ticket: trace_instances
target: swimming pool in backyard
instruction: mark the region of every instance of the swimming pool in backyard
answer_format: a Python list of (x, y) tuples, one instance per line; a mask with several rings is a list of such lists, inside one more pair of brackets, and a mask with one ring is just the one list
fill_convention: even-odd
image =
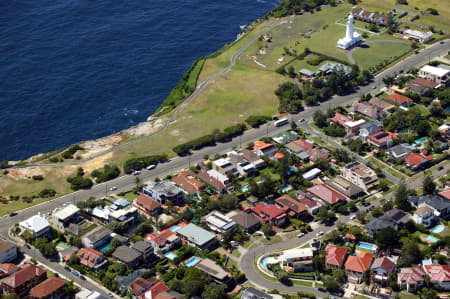
[(429, 243), (427, 244), (432, 244), (437, 242), (441, 239), (439, 239), (433, 236), (429, 235), (422, 234), (421, 236), (420, 234), (420, 239), (424, 242)]
[(172, 252), (168, 252), (164, 254), (164, 256), (171, 260), (173, 260), (178, 256), (174, 253)]
[(175, 232), (181, 228), (180, 226), (176, 225), (172, 226), (169, 230), (172, 232)]
[(442, 233), (445, 229), (446, 227), (443, 225), (440, 224), (436, 226), (429, 230), (432, 232), (437, 234)]
[(200, 258), (199, 258), (195, 256), (193, 257), (192, 257), (186, 261), (184, 263), (186, 267), (191, 267), (198, 263), (199, 261), (200, 263)]
[(359, 242), (357, 245), (357, 247), (359, 247), (370, 250), (375, 253), (377, 250), (377, 246), (374, 244)]
[(103, 253), (104, 253), (110, 248), (111, 244), (112, 243), (108, 243), (104, 245), (98, 250)]
[(269, 261), (265, 258), (261, 260), (261, 264), (266, 268), (267, 268), (268, 262)]
[(249, 186), (245, 186), (241, 188), (242, 193), (243, 192), (246, 192), (250, 190), (252, 188)]

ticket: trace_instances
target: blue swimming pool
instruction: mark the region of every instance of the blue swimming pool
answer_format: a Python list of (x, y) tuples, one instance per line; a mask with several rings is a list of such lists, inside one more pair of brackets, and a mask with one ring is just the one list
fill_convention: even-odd
[(288, 185), (287, 186), (283, 186), (278, 189), (278, 192), (285, 193), (291, 190), (292, 190), (292, 186)]
[(174, 253), (172, 252), (168, 252), (164, 254), (164, 256), (171, 260), (173, 260), (178, 256)]
[(445, 229), (446, 227), (443, 225), (440, 224), (430, 229), (430, 231), (437, 234), (442, 233)]
[(367, 243), (359, 242), (357, 245), (357, 247), (362, 247), (360, 248), (368, 249), (374, 252), (376, 252), (377, 248), (377, 246), (376, 245)]
[(243, 192), (246, 192), (250, 190), (252, 188), (249, 186), (245, 186), (241, 188), (242, 193)]
[(99, 252), (100, 250), (103, 254), (104, 253), (110, 248), (111, 244), (109, 243), (106, 244), (99, 249)]
[(262, 258), (261, 263), (265, 268), (267, 268), (268, 262), (268, 260), (267, 259), (263, 259)]
[(171, 233), (172, 232), (175, 232), (181, 228), (180, 226), (176, 225), (170, 228)]
[(192, 257), (184, 263), (186, 267), (191, 267), (198, 263), (201, 260), (197, 257), (196, 256)]

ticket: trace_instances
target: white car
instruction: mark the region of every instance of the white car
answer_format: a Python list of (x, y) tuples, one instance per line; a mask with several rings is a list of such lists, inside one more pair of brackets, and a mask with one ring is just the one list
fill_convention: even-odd
[(115, 191), (118, 189), (116, 188), (118, 187), (114, 186), (110, 188), (110, 191)]
[(316, 236), (318, 237), (324, 234), (323, 231), (321, 231), (317, 233)]
[(305, 233), (301, 233), (296, 236), (300, 238), (302, 237), (306, 234)]
[(134, 175), (136, 176), (140, 174), (142, 172), (140, 171), (134, 171), (133, 174)]
[(154, 164), (147, 166), (146, 170), (147, 168), (147, 170), (151, 170), (157, 167), (155, 166), (157, 165), (152, 165)]
[(355, 214), (354, 216), (353, 214), (350, 218), (350, 220), (355, 220), (356, 218)]
[(300, 122), (304, 122), (306, 120), (303, 118), (301, 118), (297, 121)]

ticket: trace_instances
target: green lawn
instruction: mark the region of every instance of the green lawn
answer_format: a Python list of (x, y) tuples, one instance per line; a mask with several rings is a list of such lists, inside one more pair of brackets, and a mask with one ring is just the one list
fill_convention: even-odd
[(268, 240), (264, 238), (261, 242), (267, 245), (278, 243), (282, 241), (282, 238), (280, 236), (276, 235), (269, 238), (271, 239)]
[(367, 69), (376, 65), (379, 63), (390, 59), (390, 57), (394, 57), (402, 55), (410, 50), (410, 44), (406, 42), (404, 43), (377, 42), (376, 42), (367, 45), (368, 48), (358, 48), (352, 53), (353, 57), (358, 65), (363, 68)]
[(401, 292), (398, 294), (401, 299), (419, 299), (420, 297), (418, 295), (410, 293), (405, 292)]
[(301, 281), (293, 279), (291, 279), (293, 283), (293, 284), (298, 285), (309, 287), (313, 287), (313, 282), (311, 281)]
[(390, 167), (388, 167), (377, 159), (373, 157), (369, 157), (367, 160), (371, 163), (372, 163), (378, 167), (386, 171), (395, 177), (400, 178), (398, 179), (405, 180), (406, 178), (406, 176), (398, 171), (395, 170)]

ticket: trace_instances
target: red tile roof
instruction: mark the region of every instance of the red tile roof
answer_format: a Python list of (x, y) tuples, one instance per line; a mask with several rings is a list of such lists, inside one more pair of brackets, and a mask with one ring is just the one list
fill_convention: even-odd
[(193, 194), (198, 192), (205, 187), (205, 185), (194, 177), (195, 174), (191, 171), (180, 171), (179, 173), (172, 178), (173, 182), (185, 190), (189, 193)]
[(386, 272), (391, 273), (392, 273), (395, 266), (395, 263), (392, 261), (387, 257), (381, 257), (376, 259), (375, 259), (373, 263), (371, 268), (373, 269), (377, 268), (381, 268), (385, 270)]
[(102, 258), (103, 254), (103, 253), (92, 248), (81, 248), (77, 253), (77, 255), (80, 259), (81, 264), (91, 268), (95, 266), (96, 263), (99, 258)]
[(340, 201), (346, 200), (346, 197), (333, 189), (330, 187), (322, 183), (309, 188), (308, 191), (310, 192), (321, 199), (332, 205), (335, 204)]
[(406, 96), (401, 95), (397, 93), (393, 93), (385, 98), (400, 105), (408, 103), (412, 103), (413, 101), (412, 99)]
[(151, 287), (156, 282), (156, 278), (154, 277), (148, 278), (150, 279), (145, 279), (141, 277), (139, 277), (130, 284), (130, 287), (132, 295), (137, 296), (138, 296)]
[(427, 274), (428, 274), (433, 282), (435, 281), (441, 283), (446, 282), (450, 282), (450, 267), (446, 265), (428, 265), (424, 267)]
[(305, 140), (301, 139), (299, 139), (293, 142), (296, 144), (305, 150), (305, 151), (311, 149), (313, 146), (314, 145), (310, 143)]
[(369, 136), (368, 135), (368, 139), (377, 144), (381, 144), (385, 142), (392, 137), (389, 133), (389, 132), (380, 131), (378, 132), (373, 134)]
[(337, 123), (341, 125), (342, 125), (347, 122), (352, 121), (353, 121), (353, 119), (343, 114), (336, 112), (336, 114), (329, 120), (332, 122)]
[(412, 81), (412, 82), (420, 85), (423, 86), (430, 88), (434, 88), (439, 84), (419, 77)]
[(151, 212), (152, 212), (157, 209), (161, 208), (161, 204), (150, 197), (142, 193), (140, 193), (140, 194), (135, 202), (135, 206), (139, 208), (144, 208), (146, 211)]
[[(145, 293), (140, 296), (144, 299), (147, 297), (150, 298), (154, 298), (160, 294), (160, 293), (165, 292), (169, 290), (167, 286), (165, 285), (164, 281), (159, 281), (153, 286)], [(151, 296), (149, 295), (146, 296), (147, 292), (148, 293), (150, 292)]]
[(404, 281), (409, 284), (416, 284), (419, 282), (424, 281), (425, 272), (424, 271), (421, 267), (412, 267), (410, 268), (402, 268), (399, 274), (398, 275), (398, 280), (402, 282), (403, 281)]
[(225, 189), (225, 185), (220, 181), (210, 175), (209, 175), (207, 171), (202, 171), (196, 175), (201, 179), (201, 180), (215, 188), (216, 190), (220, 191), (224, 189)]
[(345, 239), (352, 240), (356, 240), (356, 237), (353, 235), (348, 233), (345, 235)]
[(36, 277), (46, 277), (46, 271), (43, 269), (34, 265), (35, 264), (28, 264), (25, 266), (20, 270), (7, 277), (2, 280), (2, 284), (5, 284), (10, 287), (15, 289), (31, 280)]
[(302, 203), (307, 207), (309, 208), (313, 208), (319, 206), (319, 204), (316, 200), (308, 198), (304, 196), (300, 196), (302, 197), (297, 197), (297, 200)]
[(450, 200), (450, 188), (448, 188), (440, 192), (439, 193), (440, 196), (449, 200)]
[(254, 152), (256, 150), (262, 150), (272, 147), (273, 145), (269, 143), (265, 143), (264, 141), (256, 141), (254, 144), (254, 149), (253, 147)]
[(17, 269), (17, 266), (11, 263), (3, 263), (5, 264), (0, 264), (0, 268), (8, 271), (9, 272), (13, 270)]
[(348, 248), (339, 247), (335, 245), (329, 244), (325, 249), (326, 254), (327, 252), (326, 259), (326, 264), (334, 265), (335, 266), (340, 267), (342, 264), (348, 252)]
[(298, 201), (287, 195), (283, 195), (275, 200), (276, 203), (282, 207), (285, 211), (290, 211), (288, 210), (294, 211), (296, 215), (297, 214), (301, 213), (307, 210), (306, 206)]
[(329, 158), (329, 154), (323, 150), (318, 148), (313, 148), (305, 152), (309, 155), (309, 159), (313, 162), (314, 162), (320, 159), (327, 159)]
[(363, 273), (369, 269), (371, 263), (374, 256), (372, 253), (361, 252), (358, 256), (349, 256), (345, 264), (345, 269), (348, 270), (356, 272)]
[(284, 158), (284, 154), (280, 153), (282, 152), (278, 152), (276, 153), (275, 153), (274, 157), (278, 159), (280, 159)]
[(428, 161), (429, 159), (417, 153), (413, 153), (415, 152), (411, 153), (405, 158), (405, 161), (408, 165), (413, 166), (418, 166)]
[(262, 213), (263, 213), (271, 218), (274, 218), (279, 219), (285, 216), (287, 216), (286, 215), (282, 209), (277, 206), (273, 204), (270, 204), (261, 208)]
[(29, 295), (33, 298), (43, 298), (48, 296), (54, 293), (64, 286), (66, 282), (62, 279), (58, 277), (50, 277), (41, 283), (31, 289)]

